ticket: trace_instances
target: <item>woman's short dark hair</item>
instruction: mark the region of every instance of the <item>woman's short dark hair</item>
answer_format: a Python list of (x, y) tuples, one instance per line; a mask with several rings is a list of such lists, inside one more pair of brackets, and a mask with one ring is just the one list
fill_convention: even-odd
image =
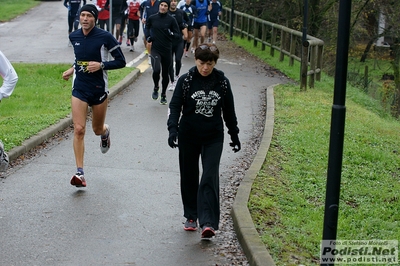
[(198, 59), (204, 62), (211, 61), (215, 61), (216, 64), (219, 57), (219, 51), (216, 45), (215, 44), (211, 44), (203, 43), (198, 46), (195, 51), (195, 57), (196, 61)]

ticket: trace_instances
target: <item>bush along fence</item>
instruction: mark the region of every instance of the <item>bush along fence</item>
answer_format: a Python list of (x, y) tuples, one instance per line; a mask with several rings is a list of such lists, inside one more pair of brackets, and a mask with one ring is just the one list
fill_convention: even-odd
[[(221, 23), (225, 31), (229, 32), (229, 29), (233, 29), (233, 34), (242, 38), (246, 37), (249, 41), (253, 40), (253, 44), (255, 47), (261, 42), (261, 49), (263, 52), (268, 45), (270, 48), (270, 55), (275, 56), (275, 50), (279, 52), (279, 60), (283, 62), (285, 55), (289, 57), (289, 66), (293, 66), (295, 60), (300, 62), (301, 68), (300, 72), (301, 90), (305, 90), (307, 86), (307, 80), (309, 76), (308, 84), (310, 88), (314, 87), (315, 80), (320, 81), (321, 76), (322, 58), (324, 45), (323, 41), (314, 37), (307, 35), (303, 42), (303, 33), (274, 23), (268, 22), (241, 12), (235, 11), (233, 13), (231, 8), (223, 7)], [(233, 22), (231, 26), (231, 21)]]

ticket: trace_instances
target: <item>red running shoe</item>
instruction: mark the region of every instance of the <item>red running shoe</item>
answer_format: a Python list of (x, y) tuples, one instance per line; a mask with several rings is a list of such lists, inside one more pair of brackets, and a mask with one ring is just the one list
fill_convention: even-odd
[(82, 173), (78, 172), (71, 178), (70, 184), (71, 182), (71, 185), (78, 187), (86, 187), (86, 182), (84, 177)]

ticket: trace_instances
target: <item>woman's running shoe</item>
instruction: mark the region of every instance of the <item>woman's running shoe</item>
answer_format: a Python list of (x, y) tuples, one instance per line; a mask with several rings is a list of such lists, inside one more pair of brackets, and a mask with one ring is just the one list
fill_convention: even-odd
[(213, 237), (214, 235), (215, 237), (215, 232), (214, 228), (207, 224), (208, 225), (203, 226), (202, 231), (201, 238), (204, 239), (209, 239)]
[(193, 220), (189, 219), (187, 220), (186, 221), (184, 225), (184, 230), (187, 231), (196, 231), (197, 229), (197, 222)]

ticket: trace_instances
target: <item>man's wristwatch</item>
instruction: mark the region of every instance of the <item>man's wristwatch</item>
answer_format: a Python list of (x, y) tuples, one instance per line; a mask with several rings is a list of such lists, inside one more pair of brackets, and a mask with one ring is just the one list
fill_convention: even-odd
[(104, 69), (104, 67), (105, 67), (103, 62), (101, 62), (100, 65), (101, 69), (105, 70)]

